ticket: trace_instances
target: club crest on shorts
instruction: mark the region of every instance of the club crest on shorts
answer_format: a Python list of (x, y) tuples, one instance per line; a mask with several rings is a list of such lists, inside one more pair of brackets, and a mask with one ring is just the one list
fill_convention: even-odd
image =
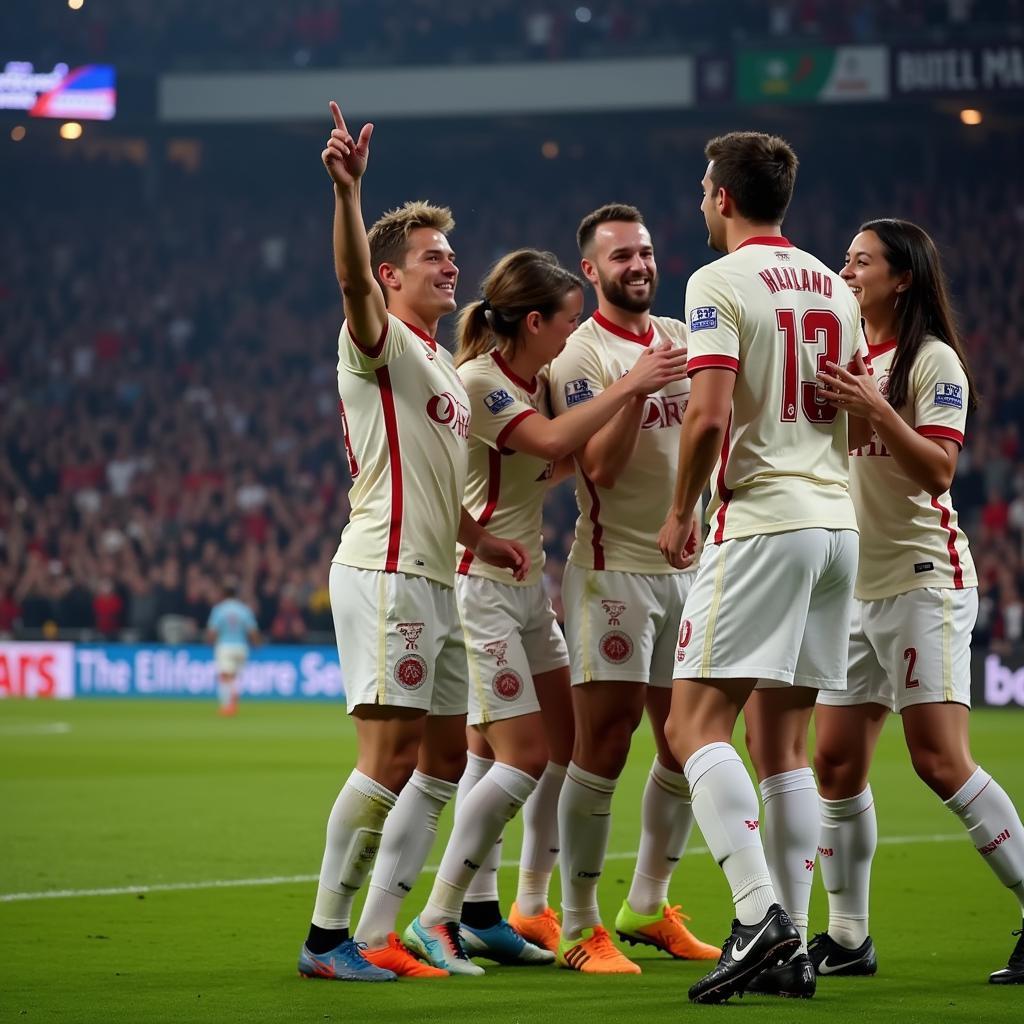
[(601, 637), (599, 648), (602, 657), (611, 664), (620, 664), (628, 660), (633, 655), (634, 645), (632, 639), (625, 633), (620, 630), (610, 630)]
[(676, 662), (681, 662), (685, 659), (686, 649), (692, 638), (692, 622), (688, 619), (683, 619), (680, 628), (676, 657)]
[(417, 644), (424, 627), (424, 622), (403, 622), (396, 625), (397, 631), (402, 635), (406, 642), (405, 650), (418, 650)]
[(492, 683), (492, 689), (496, 696), (502, 700), (510, 702), (518, 698), (523, 690), (522, 680), (518, 673), (511, 669), (506, 669), (495, 674)]
[(498, 667), (502, 667), (508, 664), (507, 660), (505, 656), (508, 648), (508, 641), (502, 640), (500, 641), (492, 641), (484, 644), (482, 649), (487, 653), (494, 657)]
[(617, 626), (621, 625), (620, 618), (625, 611), (627, 607), (625, 602), (610, 600), (602, 600), (601, 604), (608, 617), (608, 626)]
[(416, 690), (422, 686), (427, 676), (427, 666), (423, 658), (417, 654), (407, 654), (397, 661), (394, 671), (395, 681), (405, 690)]

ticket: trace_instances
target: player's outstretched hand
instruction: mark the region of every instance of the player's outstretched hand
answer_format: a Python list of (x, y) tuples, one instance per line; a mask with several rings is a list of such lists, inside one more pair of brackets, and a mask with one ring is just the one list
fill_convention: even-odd
[(658, 536), (659, 547), (666, 560), (672, 567), (680, 570), (688, 568), (693, 562), (696, 556), (698, 539), (700, 535), (700, 523), (696, 514), (682, 520), (671, 510)]
[(659, 390), (667, 384), (685, 378), (687, 371), (687, 352), (685, 348), (649, 346), (625, 376), (632, 386), (635, 395), (647, 395)]
[(374, 126), (371, 122), (364, 125), (356, 142), (351, 136), (337, 103), (333, 99), (329, 104), (334, 124), (325, 148), (322, 153), (322, 160), (328, 173), (336, 185), (343, 188), (351, 188), (365, 171), (369, 153), (369, 145)]
[(826, 362), (827, 372), (822, 371), (815, 374), (820, 383), (818, 387), (819, 396), (849, 414), (871, 420), (888, 404), (879, 391), (873, 376), (865, 374), (855, 375), (833, 362)]
[(484, 562), (497, 567), (510, 569), (516, 581), (523, 581), (529, 573), (531, 563), (529, 554), (523, 546), (518, 542), (497, 537), (484, 530), (473, 553)]

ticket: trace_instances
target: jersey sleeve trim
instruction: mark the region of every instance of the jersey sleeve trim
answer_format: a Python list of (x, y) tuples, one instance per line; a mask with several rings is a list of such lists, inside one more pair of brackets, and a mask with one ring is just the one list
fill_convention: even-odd
[(701, 370), (710, 368), (727, 369), (738, 374), (739, 366), (739, 359), (725, 354), (714, 353), (705, 355), (696, 356), (688, 360), (687, 367), (688, 376), (692, 376)]
[(929, 425), (925, 424), (916, 428), (917, 432), (924, 437), (951, 440), (955, 442), (962, 449), (964, 442), (964, 434), (954, 428), (938, 425)]
[(390, 320), (387, 320), (376, 344), (372, 346), (367, 346), (357, 338), (349, 326), (348, 332), (351, 339), (358, 349), (368, 358), (375, 359), (381, 355), (388, 333), (390, 325)]
[(538, 414), (537, 410), (531, 408), (522, 411), (506, 424), (497, 437), (495, 441), (496, 447), (501, 450), (505, 449), (505, 442), (513, 430), (526, 419), (533, 415)]

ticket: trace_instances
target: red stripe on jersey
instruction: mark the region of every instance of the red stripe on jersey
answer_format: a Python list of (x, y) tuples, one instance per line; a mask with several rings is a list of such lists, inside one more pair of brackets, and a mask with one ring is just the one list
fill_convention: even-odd
[(595, 570), (603, 570), (605, 566), (605, 559), (602, 540), (603, 536), (603, 528), (600, 523), (600, 500), (595, 486), (588, 476), (582, 472), (584, 481), (591, 499), (591, 508), (589, 517), (593, 525), (592, 545)]
[(957, 530), (950, 525), (951, 511), (941, 504), (938, 499), (933, 497), (931, 503), (932, 507), (940, 512), (940, 527), (948, 532), (948, 539), (947, 548), (953, 570), (955, 589), (963, 589), (963, 576), (959, 556), (956, 548)]
[(952, 440), (960, 447), (963, 448), (964, 438), (964, 434), (954, 428), (938, 425), (924, 425), (917, 428), (917, 432), (924, 437)]
[(654, 338), (654, 329), (653, 324), (649, 324), (648, 329), (641, 335), (621, 327), (610, 320), (598, 310), (593, 313), (593, 318), (598, 325), (619, 338), (645, 346), (649, 346)]
[(389, 465), (391, 480), (391, 511), (385, 572), (398, 572), (400, 550), (404, 495), (397, 415), (388, 367), (380, 367), (375, 371), (379, 388), (389, 452)]
[(730, 415), (721, 449), (719, 471), (716, 483), (719, 496), (722, 502), (716, 514), (717, 524), (714, 540), (716, 544), (723, 543), (724, 537), (727, 507), (734, 493), (725, 485), (727, 463), (730, 451), (730, 444), (732, 415)]
[(383, 349), (390, 325), (389, 319), (385, 324), (377, 343), (372, 346), (366, 346), (356, 338), (350, 327), (349, 332), (350, 336), (357, 347), (369, 358), (375, 358), (379, 357)]
[(535, 393), (537, 386), (537, 379), (535, 375), (530, 381), (526, 381), (521, 377), (515, 373), (502, 356), (497, 350), (492, 350), (492, 358), (503, 374), (511, 380), (511, 381), (531, 394)]
[(703, 369), (716, 368), (729, 370), (738, 373), (739, 367), (739, 359), (728, 355), (718, 353), (696, 356), (688, 360), (687, 371), (689, 376)]
[(406, 327), (426, 343), (433, 351), (437, 351), (437, 342), (432, 336), (417, 326), (406, 321), (402, 321)]
[(897, 344), (897, 340), (893, 338), (885, 342), (874, 345), (868, 344), (868, 354), (864, 359), (868, 363), (895, 348)]
[(505, 442), (508, 437), (517, 426), (532, 415), (537, 414), (537, 410), (531, 408), (524, 410), (507, 423), (497, 437), (495, 443), (498, 449), (501, 450), (505, 448)]
[(739, 249), (747, 245), (765, 245), (777, 247), (792, 247), (793, 243), (783, 236), (755, 236), (747, 239), (735, 248)]
[[(501, 461), (501, 452), (495, 449), (489, 449), (488, 482), (488, 488), (485, 506), (480, 516), (476, 521), (482, 527), (486, 526), (494, 514), (498, 501), (500, 493)], [(473, 552), (467, 547), (461, 560), (457, 570), (461, 575), (467, 575), (471, 564), (475, 556)]]

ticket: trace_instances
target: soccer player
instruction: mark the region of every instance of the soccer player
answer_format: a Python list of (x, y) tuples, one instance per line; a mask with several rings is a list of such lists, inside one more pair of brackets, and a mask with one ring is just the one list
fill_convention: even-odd
[[(559, 803), (563, 921), (558, 964), (585, 973), (640, 973), (640, 968), (617, 949), (601, 923), (596, 894), (608, 844), (612, 795), (646, 704), (658, 750), (644, 791), (640, 848), (631, 887), (615, 919), (616, 931), (626, 941), (651, 945), (683, 960), (714, 958), (720, 951), (690, 935), (679, 909), (667, 902), (668, 881), (685, 847), (693, 823), (687, 783), (664, 738), (677, 624), (693, 572), (683, 571), (696, 559), (697, 521), (684, 566), (667, 566), (658, 551), (657, 534), (671, 496), (680, 427), (689, 392), (689, 380), (679, 380), (630, 401), (576, 451), (576, 493), (580, 513), (563, 583), (576, 729), (573, 751)], [(597, 400), (653, 348), (686, 349), (685, 324), (650, 314), (658, 279), (653, 243), (638, 209), (613, 203), (584, 216), (577, 233), (582, 271), (597, 295), (598, 311), (574, 333), (551, 367), (551, 402), (560, 416)]]
[[(846, 366), (859, 346), (859, 309), (840, 277), (780, 234), (793, 189), (798, 159), (784, 140), (759, 133), (739, 131), (709, 141), (702, 206), (712, 249), (727, 254), (693, 274), (686, 289), (691, 395), (681, 434), (676, 495), (659, 540), (670, 564), (681, 565), (694, 507), (717, 462), (709, 515), (710, 533), (680, 626), (667, 738), (687, 777), (698, 824), (733, 893), (737, 918), (717, 966), (689, 990), (691, 1001), (720, 1002), (745, 989), (754, 977), (797, 954), (781, 973), (760, 981), (760, 989), (807, 997), (814, 992), (814, 972), (804, 952), (810, 884), (818, 838), (817, 796), (807, 759), (806, 734), (818, 690), (846, 687), (846, 641), (857, 557), (856, 519), (848, 490), (847, 417), (819, 396), (815, 373), (829, 361)], [(758, 797), (730, 737), (744, 704), (765, 805), (765, 839), (762, 847)]]
[[(488, 744), (493, 758), (473, 757), (460, 788), (453, 831), (427, 905), (405, 934), (405, 943), (434, 965), (459, 973), (480, 973), (482, 968), (453, 959), (442, 939), (448, 923), (462, 921), (461, 935), (466, 952), (502, 963), (552, 963), (558, 940), (558, 923), (547, 903), (548, 884), (558, 847), (557, 798), (572, 748), (573, 729), (567, 649), (543, 586), (542, 505), (558, 463), (580, 447), (627, 404), (686, 376), (686, 356), (682, 349), (651, 349), (594, 401), (577, 406), (557, 419), (550, 418), (545, 370), (577, 326), (583, 303), (582, 280), (560, 266), (551, 254), (523, 248), (500, 259), (482, 283), (483, 298), (460, 312), (456, 364), (469, 396), (472, 422), (466, 506), (479, 524), (520, 542), (530, 555), (531, 572), (519, 583), (459, 547), (456, 589), (466, 640), (470, 678), (469, 722)], [(500, 917), (495, 869), (482, 868), (507, 822), (535, 791), (542, 776), (548, 783), (524, 843), (524, 866), (512, 918), (521, 934)], [(468, 885), (485, 873), (484, 884), (464, 903)]]
[(250, 646), (259, 643), (258, 627), (254, 614), (248, 606), (238, 598), (238, 586), (234, 580), (228, 580), (223, 587), (224, 596), (211, 610), (206, 629), (207, 638), (214, 646), (214, 659), (217, 675), (218, 713), (223, 716), (234, 716), (237, 712), (239, 697), (237, 683), (237, 678), (248, 658)]
[[(392, 211), (365, 232), (359, 195), (373, 126), (368, 123), (354, 140), (333, 100), (334, 129), (321, 156), (335, 190), (334, 255), (346, 313), (339, 340), (339, 391), (352, 486), (350, 517), (331, 567), (329, 587), (349, 711), (357, 727), (358, 761), (331, 810), (312, 923), (298, 962), (301, 976), (389, 982), (399, 974), (441, 976), (447, 972), (418, 963), (399, 941), (394, 926), (400, 905), (422, 868), (436, 833), (437, 819), (464, 768), (467, 697), (465, 652), (455, 604), (452, 554), (458, 537), (480, 560), (526, 576), (530, 560), (518, 542), (495, 539), (461, 508), (468, 452), (469, 402), (450, 357), (433, 339), (440, 318), (454, 310), (458, 271), (446, 236), (453, 226), (450, 211), (418, 201)], [(348, 934), (352, 901), (376, 858), (374, 874), (359, 926), (359, 944)]]
[[(1019, 900), (1024, 915), (1024, 827), (1006, 791), (973, 759), (969, 744), (970, 640), (978, 609), (977, 578), (969, 547), (949, 495), (963, 441), (967, 412), (976, 405), (976, 390), (956, 328), (937, 251), (927, 232), (907, 221), (885, 219), (866, 222), (851, 242), (841, 275), (861, 306), (873, 377), (854, 377), (833, 366), (822, 376), (828, 397), (866, 427), (851, 461), (851, 491), (860, 524), (860, 558), (850, 639), (848, 689), (844, 692), (821, 692), (816, 713), (816, 765), (822, 797), (821, 872), (829, 898), (829, 930), (813, 938), (809, 952), (819, 974), (875, 974), (877, 957), (868, 930), (869, 877), (878, 832), (868, 771), (879, 733), (890, 711), (900, 712), (906, 741), (916, 773), (960, 820), (986, 863)], [(1024, 938), (1020, 939), (1007, 966), (989, 976), (994, 984), (1024, 983)]]

